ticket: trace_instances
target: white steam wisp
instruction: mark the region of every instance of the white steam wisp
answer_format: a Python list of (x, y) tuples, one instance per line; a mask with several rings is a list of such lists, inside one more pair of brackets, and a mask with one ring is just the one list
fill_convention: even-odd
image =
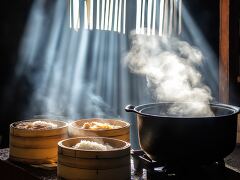
[(209, 103), (212, 99), (211, 92), (209, 88), (202, 83), (202, 76), (196, 67), (202, 64), (203, 56), (201, 52), (186, 42), (172, 37), (165, 37), (149, 36), (132, 34), (132, 47), (125, 60), (130, 69), (135, 73), (146, 76), (148, 86), (153, 92), (158, 102), (174, 102), (169, 108), (167, 114), (177, 116), (191, 116), (195, 117), (204, 116), (213, 116), (213, 113), (210, 108)]

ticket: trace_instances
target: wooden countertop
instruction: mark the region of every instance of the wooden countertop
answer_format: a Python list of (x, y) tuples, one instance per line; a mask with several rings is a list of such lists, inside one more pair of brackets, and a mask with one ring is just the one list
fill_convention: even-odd
[[(0, 166), (1, 172), (0, 176), (1, 180), (9, 180), (7, 179), (16, 180), (14, 179), (21, 180), (44, 180), (49, 180), (49, 179), (53, 180), (57, 179), (57, 174), (56, 169), (50, 170), (43, 169), (41, 168), (37, 168), (32, 166), (14, 162), (12, 162), (8, 160), (9, 154), (9, 150), (10, 149), (6, 148), (4, 149), (0, 149)], [(225, 158), (226, 166), (227, 178), (223, 179), (230, 180), (239, 180), (240, 178), (240, 145), (237, 145), (233, 153), (231, 154)], [(131, 168), (131, 172), (132, 174), (131, 179), (146, 179), (146, 175), (143, 175), (143, 177), (136, 177), (134, 174), (134, 169), (133, 164)]]

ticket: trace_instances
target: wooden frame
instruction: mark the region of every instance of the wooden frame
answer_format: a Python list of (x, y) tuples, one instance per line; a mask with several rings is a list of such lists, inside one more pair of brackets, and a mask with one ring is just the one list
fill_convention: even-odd
[[(240, 59), (239, 57), (240, 53), (239, 43), (240, 35), (240, 20), (239, 12), (240, 4), (239, 0), (220, 0), (220, 43), (219, 50), (220, 54), (219, 69), (219, 101), (225, 103), (232, 103), (240, 105), (240, 75), (239, 77)], [(237, 143), (240, 143), (240, 117), (239, 115), (238, 120)]]
[(219, 51), (220, 55), (219, 70), (219, 101), (224, 103), (228, 103), (229, 99), (229, 10), (230, 0), (220, 0), (220, 44)]
[(239, 98), (240, 93), (236, 92), (239, 90), (238, 78), (239, 72), (239, 39), (238, 41), (239, 33), (239, 12), (240, 4), (239, 0), (220, 0), (220, 43), (219, 50), (220, 54), (219, 69), (219, 101), (225, 103), (233, 103), (235, 104), (240, 102), (240, 96)]

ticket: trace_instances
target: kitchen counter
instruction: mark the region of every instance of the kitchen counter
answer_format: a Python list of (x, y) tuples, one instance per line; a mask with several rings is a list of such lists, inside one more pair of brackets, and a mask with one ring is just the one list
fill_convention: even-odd
[[(9, 149), (7, 148), (5, 149), (0, 149), (0, 168), (1, 172), (0, 177), (1, 180), (6, 180), (10, 179), (12, 180), (16, 179), (21, 180), (21, 179), (26, 180), (37, 180), (39, 179), (43, 180), (53, 179), (51, 180), (57, 179), (56, 168), (51, 170), (48, 170), (27, 165), (20, 163), (12, 162), (8, 160), (9, 154)], [(237, 146), (232, 154), (231, 154), (225, 158), (226, 166), (227, 173), (229, 178), (226, 178), (226, 180), (239, 180), (240, 178), (240, 145), (237, 145)], [(143, 177), (138, 177), (134, 175), (134, 170), (133, 165), (131, 166), (132, 178), (130, 179), (146, 179), (146, 175), (143, 175)]]

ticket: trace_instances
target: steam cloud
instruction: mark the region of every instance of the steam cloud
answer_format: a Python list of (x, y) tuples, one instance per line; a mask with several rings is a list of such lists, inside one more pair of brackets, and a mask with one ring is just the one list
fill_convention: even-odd
[(207, 86), (203, 84), (201, 75), (196, 67), (202, 64), (203, 56), (201, 52), (186, 42), (172, 37), (164, 37), (148, 36), (132, 34), (132, 47), (125, 60), (130, 69), (135, 73), (146, 76), (148, 87), (152, 90), (158, 102), (175, 102), (169, 108), (167, 114), (175, 116), (192, 116), (196, 117), (201, 116), (213, 116), (213, 113), (210, 108), (209, 103), (212, 99), (211, 92)]

